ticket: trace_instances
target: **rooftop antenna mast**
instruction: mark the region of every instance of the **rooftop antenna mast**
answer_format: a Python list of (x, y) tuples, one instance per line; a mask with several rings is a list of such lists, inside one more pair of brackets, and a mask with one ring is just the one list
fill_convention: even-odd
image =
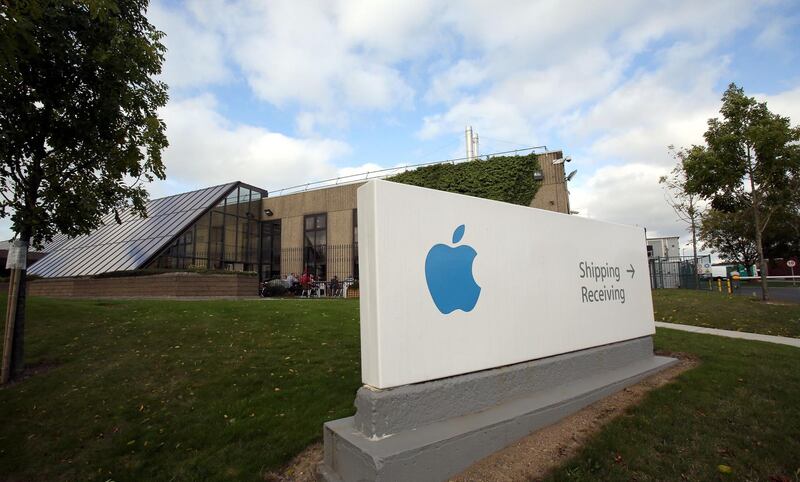
[(465, 130), (466, 158), (469, 162), (475, 159), (479, 156), (479, 138), (477, 132), (474, 132), (472, 126), (467, 126)]

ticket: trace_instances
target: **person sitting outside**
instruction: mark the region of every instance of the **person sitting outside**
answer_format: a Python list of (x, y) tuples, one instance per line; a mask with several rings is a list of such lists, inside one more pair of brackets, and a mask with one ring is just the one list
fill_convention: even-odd
[(307, 271), (303, 273), (300, 279), (300, 285), (302, 289), (301, 296), (310, 297), (313, 284), (313, 278)]
[(297, 277), (297, 273), (292, 273), (290, 276), (292, 280), (292, 285), (290, 289), (289, 287), (289, 290), (292, 294), (296, 296), (300, 296), (300, 292), (303, 291), (303, 287), (300, 284), (300, 278)]
[(300, 295), (300, 290), (299, 281), (295, 273), (291, 273), (286, 277), (285, 281), (288, 292), (294, 295)]
[(330, 289), (330, 296), (335, 297), (337, 297), (341, 295), (341, 286), (337, 276), (333, 276), (329, 283)]

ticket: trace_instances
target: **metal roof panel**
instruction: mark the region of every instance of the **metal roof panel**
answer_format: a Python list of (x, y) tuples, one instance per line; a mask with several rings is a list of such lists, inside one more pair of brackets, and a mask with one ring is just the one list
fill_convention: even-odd
[(149, 259), (168, 245), (176, 235), (184, 230), (241, 182), (230, 183), (148, 201), (146, 218), (136, 217), (129, 208), (119, 214), (123, 224), (117, 224), (112, 213), (103, 217), (103, 224), (89, 234), (73, 238), (57, 235), (47, 247), (48, 254), (29, 269), (29, 274), (45, 277), (68, 277), (97, 274), (121, 270), (131, 270), (141, 268)]

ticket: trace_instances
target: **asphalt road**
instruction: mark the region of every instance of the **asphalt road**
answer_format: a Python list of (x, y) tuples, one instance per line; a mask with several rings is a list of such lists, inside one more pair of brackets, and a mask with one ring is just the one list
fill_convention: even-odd
[[(800, 282), (797, 287), (769, 287), (768, 293), (771, 300), (780, 301), (784, 301), (800, 303)], [(734, 290), (734, 294), (751, 297), (761, 297), (761, 291), (760, 287), (742, 286), (738, 289)]]

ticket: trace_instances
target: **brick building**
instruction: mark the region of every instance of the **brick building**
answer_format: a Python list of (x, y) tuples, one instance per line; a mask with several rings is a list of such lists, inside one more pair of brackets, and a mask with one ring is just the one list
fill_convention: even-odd
[[(114, 272), (147, 269), (176, 270), (215, 270), (257, 272), (261, 281), (307, 270), (323, 280), (336, 276), (340, 279), (358, 278), (356, 190), (363, 182), (324, 187), (285, 195), (268, 196), (268, 191), (240, 182), (226, 184), (149, 201), (147, 218), (139, 218), (129, 212), (122, 215), (122, 224), (118, 224), (108, 215), (101, 227), (87, 235), (74, 238), (59, 237), (46, 247), (47, 256), (30, 268), (29, 273), (45, 278), (85, 277)], [(562, 152), (556, 151), (537, 155), (541, 171), (536, 173), (541, 185), (531, 203), (532, 207), (569, 214), (569, 202)]]

